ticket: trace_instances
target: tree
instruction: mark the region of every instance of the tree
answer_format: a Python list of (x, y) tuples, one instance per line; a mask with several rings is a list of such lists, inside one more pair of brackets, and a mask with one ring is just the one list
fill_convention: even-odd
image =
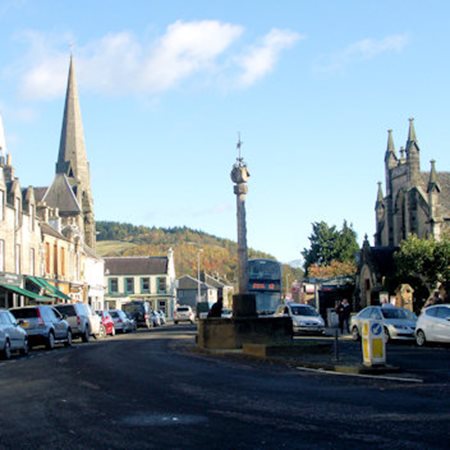
[[(308, 276), (310, 266), (324, 267), (329, 266), (334, 261), (342, 263), (353, 263), (357, 252), (359, 248), (356, 238), (356, 234), (351, 225), (349, 226), (345, 220), (342, 229), (338, 230), (334, 225), (330, 227), (326, 222), (322, 221), (320, 222), (312, 223), (313, 231), (309, 237), (310, 243), (310, 249), (305, 249), (301, 252), (305, 262), (304, 264), (305, 272)], [(339, 273), (336, 275), (345, 275), (348, 273)], [(348, 267), (344, 269), (347, 271)]]
[(440, 241), (433, 239), (420, 239), (415, 235), (411, 235), (401, 243), (400, 250), (395, 253), (394, 257), (396, 265), (396, 276), (400, 279), (406, 279), (416, 290), (422, 283), (430, 293), (437, 283), (450, 280), (450, 238), (445, 237)]

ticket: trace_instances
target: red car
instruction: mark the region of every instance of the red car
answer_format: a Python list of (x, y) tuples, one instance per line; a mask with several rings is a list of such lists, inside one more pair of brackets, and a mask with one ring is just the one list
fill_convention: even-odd
[(114, 336), (115, 334), (115, 329), (114, 322), (111, 316), (108, 311), (97, 311), (97, 313), (101, 318), (101, 323), (99, 337), (103, 338), (107, 336), (108, 335)]

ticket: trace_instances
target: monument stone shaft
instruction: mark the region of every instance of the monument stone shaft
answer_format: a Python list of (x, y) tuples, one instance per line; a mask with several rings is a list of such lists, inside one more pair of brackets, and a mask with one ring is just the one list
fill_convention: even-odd
[[(246, 195), (248, 191), (248, 187), (246, 182), (250, 176), (246, 165), (241, 157), (238, 157), (231, 171), (231, 178), (234, 183), (234, 194), (236, 195), (237, 209), (237, 222), (238, 244), (238, 260), (239, 282), (239, 294), (246, 294), (248, 286), (248, 253), (246, 231), (246, 216), (245, 203)], [(240, 141), (238, 144), (238, 148), (240, 148)]]

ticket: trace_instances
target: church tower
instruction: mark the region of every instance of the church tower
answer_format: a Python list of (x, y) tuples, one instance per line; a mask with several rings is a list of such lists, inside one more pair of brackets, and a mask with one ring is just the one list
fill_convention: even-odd
[(85, 242), (90, 248), (95, 249), (96, 235), (93, 198), (91, 189), (89, 164), (86, 153), (83, 129), (74, 64), (72, 56), (71, 55), (62, 127), (58, 159), (56, 165), (56, 175), (65, 175), (71, 187), (81, 209), (81, 214), (78, 223), (79, 228), (83, 233)]
[(409, 126), (408, 137), (406, 147), (406, 152), (408, 168), (408, 173), (409, 187), (416, 187), (420, 185), (421, 178), (420, 177), (420, 150), (417, 141), (416, 134), (414, 126), (414, 119), (410, 117), (409, 122)]

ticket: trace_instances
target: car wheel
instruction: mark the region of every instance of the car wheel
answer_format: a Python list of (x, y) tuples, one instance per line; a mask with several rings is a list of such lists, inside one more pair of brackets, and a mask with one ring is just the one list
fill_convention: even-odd
[(101, 325), (100, 328), (98, 336), (99, 338), (104, 339), (106, 336), (106, 329), (104, 325)]
[(69, 328), (67, 335), (67, 339), (65, 343), (65, 346), (68, 347), (72, 346), (72, 333), (70, 329)]
[(3, 359), (8, 360), (11, 358), (11, 345), (9, 340), (6, 340), (5, 343), (4, 350), (3, 348), (2, 355)]
[(385, 326), (384, 328), (384, 332), (385, 342), (386, 344), (390, 342), (391, 338), (389, 331)]
[(24, 356), (28, 355), (29, 351), (29, 347), (28, 338), (25, 338), (24, 341), (24, 345), (22, 349), (20, 350), (20, 354)]
[(85, 330), (82, 336), (82, 341), (86, 343), (87, 342), (89, 342), (90, 338), (90, 333), (89, 328), (90, 327), (86, 326)]
[(48, 336), (47, 338), (46, 347), (49, 351), (50, 350), (54, 349), (55, 345), (55, 337), (53, 331), (50, 331)]
[(352, 338), (354, 341), (358, 341), (360, 340), (360, 336), (359, 331), (356, 325), (352, 329)]
[(416, 344), (420, 347), (424, 346), (426, 344), (426, 340), (425, 333), (422, 331), (424, 330), (418, 330), (416, 333)]

